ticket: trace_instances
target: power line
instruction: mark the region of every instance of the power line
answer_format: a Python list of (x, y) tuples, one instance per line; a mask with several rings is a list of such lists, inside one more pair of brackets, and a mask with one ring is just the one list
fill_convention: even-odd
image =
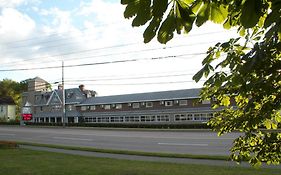
[[(104, 86), (127, 86), (144, 85), (153, 85), (170, 84), (176, 84), (191, 83), (195, 83), (195, 81), (191, 80), (187, 80), (183, 81), (176, 81), (160, 82), (154, 82), (138, 83), (104, 83), (100, 84), (94, 83), (96, 84), (88, 84), (86, 85), (95, 86), (99, 86), (97, 85)], [(68, 85), (76, 85), (78, 84), (65, 83)], [(200, 82), (205, 81), (207, 80), (199, 80)]]
[[(70, 55), (74, 54), (85, 53), (100, 50), (116, 48), (128, 46), (139, 44), (141, 43), (137, 42), (133, 42), (135, 43), (130, 43), (117, 45), (109, 46), (98, 48), (84, 50), (72, 52), (60, 54), (55, 55), (45, 56), (43, 58), (56, 57)], [(208, 42), (204, 42), (192, 44), (183, 45), (175, 46), (177, 47), (181, 47), (190, 45), (195, 46), (193, 45), (198, 45), (211, 43), (209, 40)], [(194, 35), (191, 36), (198, 36), (210, 34), (215, 33), (221, 33), (219, 32), (209, 32), (200, 34)], [(36, 58), (25, 59), (21, 61), (28, 61), (37, 59), (38, 57), (34, 57)], [(5, 65), (14, 64), (19, 62), (8, 62), (10, 63), (5, 63)], [(221, 40), (214, 40), (216, 41), (211, 41), (213, 42), (217, 42)], [(56, 46), (60, 46), (62, 45), (58, 45)], [(158, 48), (156, 49), (160, 49), (162, 48)], [(30, 47), (29, 44), (28, 47)], [(14, 49), (13, 52), (15, 52)], [(171, 46), (170, 47), (171, 49)], [(43, 57), (40, 57), (41, 58)]]
[[(148, 77), (151, 76), (156, 76), (160, 74), (160, 76), (164, 76), (165, 73), (168, 76), (175, 74), (175, 73), (180, 74), (180, 73), (183, 74), (192, 75), (199, 70), (195, 69), (193, 70), (187, 69), (189, 70), (172, 71), (157, 72), (137, 74), (129, 74), (132, 76), (128, 77), (128, 74), (124, 75), (115, 75), (117, 74), (111, 75), (102, 76), (94, 77), (96, 76), (84, 77), (86, 76), (81, 77), (71, 78), (67, 78), (66, 81), (75, 81), (79, 79), (79, 80), (84, 81), (83, 78), (86, 78), (91, 80), (94, 79), (100, 80), (101, 79), (109, 79), (107, 78), (114, 79), (112, 78), (118, 79), (129, 78), (134, 79), (135, 77), (144, 76)], [(60, 79), (56, 79), (51, 81), (56, 82), (61, 81), (61, 79)], [(189, 72), (191, 73), (186, 73)]]
[[(212, 31), (214, 32), (209, 32), (201, 33), (197, 34), (189, 35), (189, 37), (194, 37), (206, 35), (225, 32), (227, 31)], [(77, 37), (62, 38), (54, 40), (40, 42), (34, 43), (38, 45), (46, 43), (56, 42), (64, 40), (67, 40), (78, 37), (76, 36)], [(42, 38), (40, 37), (37, 37), (29, 39), (15, 41), (3, 43), (3, 44), (7, 45), (12, 44), (18, 42), (26, 42), (31, 40), (35, 40), (35, 38), (38, 42), (38, 38)], [(13, 46), (8, 48), (17, 48), (26, 47), (30, 47), (30, 44), (26, 45), (20, 46)], [(51, 34), (47, 36), (43, 36), (41, 37), (46, 37), (46, 39), (48, 39), (47, 37), (49, 37), (53, 35), (66, 34), (70, 34), (68, 33), (60, 33), (56, 34)], [(82, 33), (85, 30), (87, 30), (87, 28), (83, 28), (85, 29), (82, 29)], [(81, 35), (83, 35), (83, 33), (78, 34)], [(230, 30), (228, 31), (232, 31), (234, 30)], [(59, 46), (61, 45), (57, 45), (55, 46)], [(95, 41), (94, 39), (93, 41)], [(54, 47), (53, 45), (52, 47)]]
[(86, 82), (95, 81), (114, 81), (125, 80), (129, 80), (148, 79), (159, 78), (174, 77), (178, 77), (190, 75), (194, 75), (194, 73), (189, 73), (191, 74), (182, 74), (166, 75), (150, 76), (146, 76), (132, 77), (116, 78), (112, 78), (96, 79), (81, 79), (69, 80), (65, 80), (65, 82), (79, 82), (88, 81)]
[[(97, 57), (103, 57), (115, 55), (119, 55), (144, 52), (151, 51), (153, 51), (163, 49), (170, 49), (189, 46), (201, 45), (210, 43), (210, 41), (207, 42), (194, 43), (175, 45), (177, 46), (166, 46), (162, 47), (145, 49), (134, 51), (121, 52), (105, 54), (91, 56), (81, 57), (80, 56), (79, 60), (84, 59), (92, 58)], [(42, 57), (39, 57), (27, 59), (20, 61), (21, 62), (25, 61), (29, 61), (38, 59), (42, 59), (46, 58), (55, 57), (67, 56), (68, 55), (85, 53), (94, 51), (108, 49), (122, 47), (129, 46), (137, 44), (138, 43), (127, 43), (129, 44), (124, 44), (116, 45), (105, 47), (90, 49), (80, 51), (72, 52), (61, 54), (54, 55)], [(5, 65), (17, 64), (17, 66), (19, 62), (17, 61), (18, 62), (12, 62), (4, 64), (2, 64), (2, 66)], [(73, 60), (77, 60), (77, 58), (71, 58), (73, 59), (68, 59), (68, 61)], [(217, 40), (215, 41), (211, 41), (214, 42), (218, 42), (221, 40)], [(42, 62), (41, 60), (40, 65)], [(49, 60), (48, 62), (50, 62)], [(44, 63), (46, 63), (45, 61)]]
[[(132, 62), (144, 60), (157, 60), (161, 59), (174, 58), (186, 55), (191, 55), (189, 54), (183, 54), (179, 55), (174, 55), (159, 57), (148, 58), (136, 59), (120, 60), (110, 61), (94, 63), (86, 63), (82, 64), (66, 65), (64, 66), (65, 68), (76, 67), (88, 66), (99, 65), (111, 64), (120, 63)], [(0, 69), (0, 72), (4, 72), (19, 71), (39, 70), (42, 69), (54, 69), (61, 68), (61, 66), (48, 66), (46, 67), (30, 68), (26, 68), (8, 69)], [(203, 54), (205, 53), (198, 53), (198, 55)]]

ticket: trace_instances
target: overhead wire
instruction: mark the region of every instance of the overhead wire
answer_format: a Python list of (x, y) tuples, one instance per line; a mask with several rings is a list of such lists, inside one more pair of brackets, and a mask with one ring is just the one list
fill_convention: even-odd
[[(94, 51), (108, 49), (123, 47), (128, 46), (139, 44), (141, 44), (138, 42), (134, 42), (132, 43), (128, 43), (116, 45), (104, 47), (90, 49), (78, 51), (66, 53), (59, 54), (53, 55), (51, 55), (40, 57), (40, 59), (45, 58), (56, 57), (70, 55), (74, 54), (83, 53)], [(217, 33), (221, 33), (216, 31), (217, 32), (211, 32), (203, 33), (195, 35), (190, 35), (193, 36), (199, 36), (208, 34)], [(39, 57), (34, 57), (36, 58), (32, 58), (21, 60), (24, 61), (28, 61), (32, 60), (39, 59)], [(206, 44), (211, 43), (209, 40), (208, 42), (204, 42), (198, 43), (198, 45), (202, 44)], [(18, 63), (18, 60), (17, 62), (13, 62), (5, 63), (6, 65)], [(176, 47), (182, 47), (187, 45), (179, 45)], [(217, 40), (216, 41), (212, 41), (212, 42), (216, 42), (221, 40)], [(194, 44), (187, 44), (190, 45), (196, 45), (196, 43)], [(30, 47), (30, 45), (27, 46)], [(171, 47), (170, 45), (169, 47)]]
[[(164, 49), (172, 49), (182, 47), (190, 46), (201, 45), (210, 43), (210, 41), (206, 42), (194, 43), (193, 44), (189, 43), (190, 44), (183, 44), (172, 46), (166, 46), (155, 48), (151, 48), (147, 49), (137, 50), (122, 52), (118, 52), (106, 54), (94, 55), (81, 57), (77, 58), (78, 57), (72, 58), (68, 58), (67, 61), (75, 60), (79, 60), (91, 58), (100, 57), (105, 57), (115, 55), (121, 55), (135, 53), (139, 53), (143, 52), (154, 51)], [(43, 63), (53, 62), (54, 61), (50, 61), (42, 62), (42, 59), (47, 58), (56, 57), (60, 57), (69, 55), (73, 55), (90, 52), (100, 50), (112, 48), (115, 48), (129, 46), (136, 44), (137, 43), (131, 43), (127, 44), (123, 44), (106, 47), (97, 48), (84, 50), (75, 52), (71, 52), (62, 54), (53, 55), (41, 57), (37, 57), (23, 60), (20, 62), (23, 62), (40, 59), (40, 64)], [(5, 63), (0, 66), (6, 65), (6, 66), (10, 65), (10, 66), (14, 64), (19, 65), (19, 61), (15, 62)], [(218, 42), (221, 40), (214, 40), (216, 41), (211, 41), (214, 42)]]
[[(157, 60), (161, 59), (174, 58), (186, 55), (191, 55), (189, 54), (182, 54), (178, 55), (174, 55), (164, 56), (148, 58), (142, 58), (130, 59), (124, 60), (106, 61), (102, 62), (88, 63), (81, 64), (65, 65), (64, 68), (77, 67), (87, 66), (100, 65), (110, 64), (121, 63), (132, 62), (144, 60)], [(46, 67), (28, 68), (24, 68), (6, 69), (0, 69), (0, 72), (4, 72), (19, 71), (39, 70), (46, 69), (54, 69), (61, 68), (61, 66), (44, 66)], [(197, 55), (201, 54), (205, 54), (203, 53), (198, 53)]]

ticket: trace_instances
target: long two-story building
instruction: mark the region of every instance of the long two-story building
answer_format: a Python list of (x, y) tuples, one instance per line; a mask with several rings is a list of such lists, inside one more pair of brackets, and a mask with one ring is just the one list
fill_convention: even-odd
[[(45, 123), (61, 123), (65, 114), (65, 123), (76, 123), (80, 122), (89, 123), (135, 123), (160, 124), (198, 123), (207, 122), (213, 115), (214, 111), (211, 107), (211, 101), (200, 101), (199, 98), (200, 89), (189, 89), (142, 93), (107, 96), (96, 96), (95, 91), (85, 90), (83, 85), (81, 85), (77, 88), (65, 89), (65, 98), (62, 97), (63, 91), (61, 87), (52, 91), (46, 90), (46, 88), (41, 84), (48, 83), (37, 77), (30, 81), (30, 87), (28, 92), (23, 93), (23, 108), (29, 108), (33, 118), (28, 122)], [(36, 80), (41, 82), (40, 88), (35, 88)], [(65, 101), (65, 113), (63, 113), (63, 98)]]

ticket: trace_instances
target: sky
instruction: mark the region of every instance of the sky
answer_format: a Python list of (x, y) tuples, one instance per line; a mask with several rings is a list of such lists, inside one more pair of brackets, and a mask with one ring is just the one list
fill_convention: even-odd
[(208, 23), (199, 28), (194, 27), (189, 34), (175, 35), (173, 39), (165, 45), (158, 43), (155, 38), (149, 44), (144, 44), (142, 34), (146, 27), (131, 27), (131, 19), (125, 19), (123, 15), (125, 8), (118, 0), (66, 0), (62, 1), (48, 0), (0, 0), (0, 79), (11, 79), (19, 82), (30, 78), (39, 77), (49, 82), (53, 87), (57, 89), (57, 82), (62, 83), (62, 63), (64, 67), (64, 71), (65, 88), (74, 88), (84, 83), (86, 89), (95, 90), (100, 96), (147, 92), (184, 89), (202, 87), (203, 81), (196, 83), (192, 80), (192, 76), (200, 69), (208, 48), (218, 42), (225, 41), (232, 37), (238, 37), (235, 30), (225, 30), (219, 25)]

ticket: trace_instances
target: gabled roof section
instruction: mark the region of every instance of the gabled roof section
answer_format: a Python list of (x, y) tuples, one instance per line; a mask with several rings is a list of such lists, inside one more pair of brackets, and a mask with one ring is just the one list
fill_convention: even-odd
[[(73, 103), (77, 103), (77, 104), (85, 100), (86, 98), (85, 94), (78, 88), (73, 88), (71, 89), (65, 89), (65, 103), (68, 104)], [(58, 95), (60, 100), (62, 101), (62, 90), (55, 90), (54, 92)]]
[(53, 91), (47, 103), (47, 105), (54, 104), (62, 104), (62, 101), (60, 97), (57, 92), (58, 91)]
[(0, 105), (15, 105), (15, 103), (12, 97), (0, 97)]
[(145, 93), (129, 94), (122, 95), (106, 96), (88, 98), (79, 105), (94, 105), (105, 104), (122, 103), (141, 102), (150, 101), (169, 100), (186, 99), (190, 99), (199, 98), (200, 91), (200, 87), (195, 89), (174, 90), (170, 91), (152, 92)]

